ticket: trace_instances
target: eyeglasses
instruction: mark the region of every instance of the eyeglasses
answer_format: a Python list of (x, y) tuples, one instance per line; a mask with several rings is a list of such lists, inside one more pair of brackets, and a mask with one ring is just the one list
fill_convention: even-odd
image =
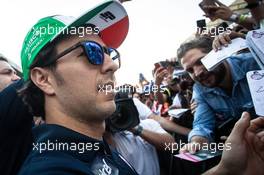
[(84, 54), (85, 54), (87, 59), (91, 64), (96, 65), (102, 65), (105, 59), (104, 54), (105, 53), (110, 56), (110, 58), (118, 65), (119, 69), (121, 65), (120, 59), (120, 55), (118, 51), (116, 49), (112, 48), (109, 47), (109, 48), (102, 46), (98, 43), (94, 41), (83, 41), (85, 42), (80, 42), (63, 51), (63, 52), (59, 54), (53, 59), (49, 62), (47, 62), (43, 65), (41, 66), (47, 66), (56, 61), (60, 58), (64, 56), (74, 50), (78, 48), (78, 47), (82, 47), (83, 49)]

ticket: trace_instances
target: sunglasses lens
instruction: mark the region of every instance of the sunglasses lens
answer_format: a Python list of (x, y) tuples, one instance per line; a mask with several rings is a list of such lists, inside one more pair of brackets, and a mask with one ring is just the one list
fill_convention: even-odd
[(102, 48), (97, 44), (92, 42), (89, 42), (85, 43), (85, 51), (88, 57), (90, 63), (94, 64), (95, 65), (99, 65), (103, 64), (104, 52), (103, 54)]
[(118, 58), (119, 57), (119, 53), (114, 49), (112, 48), (107, 49), (109, 50), (109, 54), (111, 55), (109, 55), (112, 60), (114, 60)]
[(119, 52), (115, 49), (111, 48), (108, 48), (109, 55), (112, 60), (120, 67), (120, 56)]

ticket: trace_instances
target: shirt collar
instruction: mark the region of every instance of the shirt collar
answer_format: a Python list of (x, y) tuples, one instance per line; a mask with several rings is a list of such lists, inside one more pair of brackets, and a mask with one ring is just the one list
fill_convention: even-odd
[(233, 58), (228, 58), (230, 59), (227, 59), (228, 64), (230, 67), (232, 77), (233, 83), (237, 83), (240, 80), (244, 78), (245, 78), (246, 74), (246, 73), (238, 64), (237, 65), (235, 61), (231, 61), (232, 59)]

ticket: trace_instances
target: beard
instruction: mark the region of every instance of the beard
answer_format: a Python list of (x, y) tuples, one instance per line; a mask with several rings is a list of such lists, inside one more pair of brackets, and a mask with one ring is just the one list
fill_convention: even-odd
[(227, 71), (224, 63), (220, 63), (216, 68), (211, 71), (207, 71), (202, 74), (202, 76), (196, 78), (196, 80), (204, 86), (207, 87), (211, 88), (218, 87), (222, 82), (225, 78)]
[(221, 84), (225, 78), (225, 77), (227, 74), (227, 69), (224, 63), (222, 63), (216, 67), (213, 71), (214, 74), (216, 78), (215, 80), (216, 80), (215, 82), (216, 86), (220, 86), (218, 85)]

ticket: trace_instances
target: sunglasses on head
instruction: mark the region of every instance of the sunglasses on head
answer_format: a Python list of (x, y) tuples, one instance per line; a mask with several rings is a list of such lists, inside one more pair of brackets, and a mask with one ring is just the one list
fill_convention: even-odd
[(94, 65), (102, 65), (104, 62), (105, 57), (104, 54), (105, 53), (110, 56), (111, 59), (116, 62), (120, 69), (121, 64), (120, 59), (120, 55), (118, 51), (116, 49), (108, 47), (101, 46), (100, 44), (94, 41), (85, 41), (83, 42), (79, 42), (69, 48), (65, 50), (61, 53), (59, 54), (53, 59), (49, 62), (47, 62), (43, 65), (41, 66), (47, 66), (53, 63), (62, 57), (74, 50), (78, 48), (78, 47), (82, 47), (83, 49), (83, 51), (86, 57), (89, 62), (90, 63)]

